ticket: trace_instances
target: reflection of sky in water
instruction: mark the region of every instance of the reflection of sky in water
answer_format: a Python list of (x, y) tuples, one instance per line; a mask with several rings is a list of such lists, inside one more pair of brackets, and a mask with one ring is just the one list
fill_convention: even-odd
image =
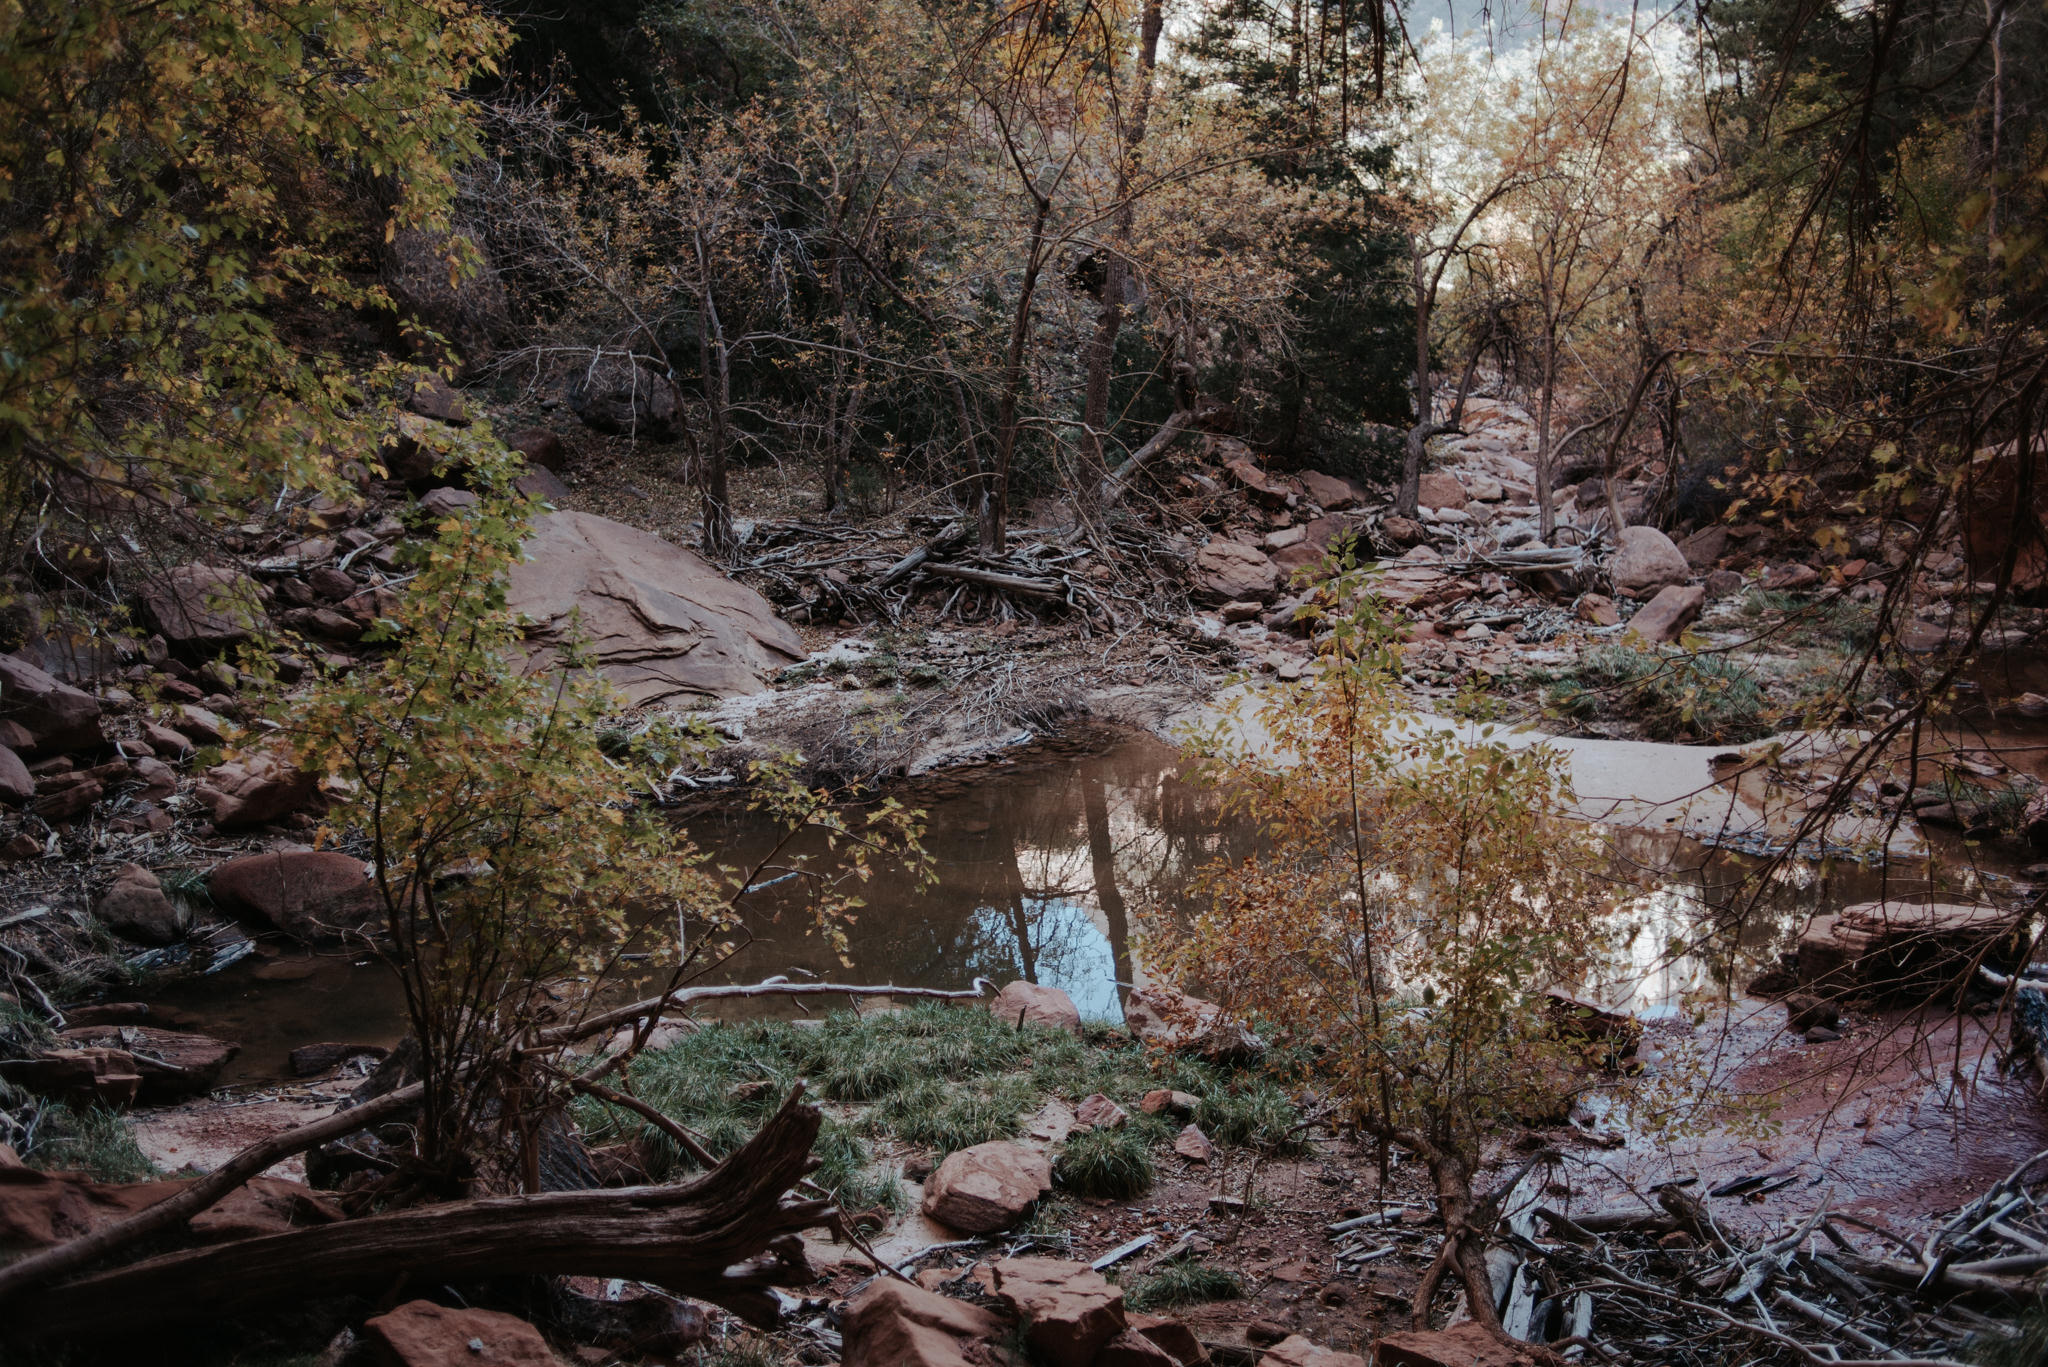
[(1069, 994), (1083, 1019), (1121, 1023), (1122, 1009), (1116, 984), (1115, 961), (1110, 939), (1087, 908), (1067, 898), (1023, 898), (1022, 930), (1029, 944), (1019, 945), (1018, 913), (1008, 908), (980, 907), (972, 915), (991, 958), (1022, 974), (1028, 962), (1030, 973), (1040, 985), (1061, 988)]

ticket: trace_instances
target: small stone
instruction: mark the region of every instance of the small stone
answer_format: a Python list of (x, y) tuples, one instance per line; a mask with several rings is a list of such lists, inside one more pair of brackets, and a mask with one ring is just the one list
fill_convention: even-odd
[(95, 906), (96, 917), (117, 935), (134, 942), (164, 946), (180, 938), (189, 924), (189, 913), (166, 897), (156, 874), (139, 865), (131, 863), (121, 866), (112, 885)]
[(1112, 1129), (1122, 1127), (1128, 1120), (1128, 1114), (1122, 1107), (1101, 1093), (1094, 1093), (1083, 1099), (1076, 1108), (1075, 1115), (1077, 1123), (1093, 1128)]
[(1263, 612), (1262, 604), (1247, 599), (1224, 603), (1219, 610), (1219, 614), (1225, 622), (1233, 624), (1252, 620), (1261, 616)]
[(1580, 597), (1574, 608), (1574, 615), (1581, 620), (1597, 626), (1611, 626), (1619, 624), (1620, 618), (1615, 602), (1605, 595), (1589, 593)]
[(1661, 1236), (1658, 1241), (1659, 1247), (1673, 1251), (1687, 1251), (1696, 1247), (1696, 1242), (1689, 1233), (1679, 1230), (1673, 1230)]
[(1149, 1115), (1170, 1114), (1180, 1116), (1192, 1116), (1199, 1105), (1199, 1099), (1187, 1092), (1167, 1089), (1155, 1089), (1145, 1093), (1140, 1102), (1140, 1110)]
[(1697, 618), (1705, 600), (1705, 591), (1702, 587), (1674, 585), (1662, 590), (1630, 619), (1628, 631), (1653, 644), (1669, 643)]
[(1213, 1158), (1215, 1151), (1213, 1144), (1197, 1125), (1189, 1124), (1181, 1130), (1175, 1141), (1175, 1152), (1182, 1157), (1194, 1162), (1209, 1163)]
[(1494, 633), (1490, 627), (1483, 623), (1477, 623), (1465, 630), (1463, 639), (1470, 641), (1483, 641), (1491, 639)]
[(1788, 1014), (1788, 1027), (1795, 1032), (1803, 1032), (1817, 1028), (1832, 1029), (1840, 1024), (1840, 1011), (1834, 1003), (1809, 994), (1797, 993), (1785, 998), (1784, 1005)]
[(557, 1360), (536, 1328), (515, 1316), (490, 1310), (446, 1308), (425, 1300), (415, 1300), (367, 1321), (364, 1332), (400, 1367), (449, 1367), (450, 1363), (469, 1362), (495, 1367), (557, 1367)]
[(1441, 511), (1463, 509), (1468, 501), (1468, 493), (1456, 476), (1445, 472), (1433, 471), (1422, 474), (1418, 489), (1418, 502), (1420, 506)]
[(1291, 1336), (1291, 1331), (1284, 1326), (1268, 1320), (1255, 1320), (1245, 1326), (1245, 1338), (1250, 1345), (1262, 1347), (1276, 1345)]
[(1734, 570), (1717, 569), (1707, 573), (1703, 582), (1703, 586), (1709, 598), (1716, 599), (1728, 597), (1741, 592), (1746, 584), (1743, 576)]
[(1808, 1044), (1816, 1044), (1837, 1042), (1843, 1038), (1837, 1030), (1826, 1027), (1817, 1026), (1807, 1030), (1803, 1037)]

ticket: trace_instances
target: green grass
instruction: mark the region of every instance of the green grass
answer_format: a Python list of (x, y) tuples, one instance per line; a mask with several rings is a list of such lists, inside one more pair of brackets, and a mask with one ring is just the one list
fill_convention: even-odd
[(1568, 715), (1591, 715), (1587, 694), (1603, 695), (1611, 707), (1640, 721), (1651, 739), (1728, 743), (1741, 743), (1768, 735), (1774, 726), (1767, 700), (1753, 671), (1723, 655), (1641, 650), (1625, 644), (1607, 643), (1586, 651), (1579, 662), (1578, 679), (1551, 688), (1550, 703)]
[[(832, 1015), (821, 1024), (754, 1022), (709, 1025), (668, 1049), (643, 1055), (630, 1066), (634, 1094), (697, 1133), (710, 1153), (722, 1156), (744, 1143), (802, 1079), (828, 1104), (816, 1151), (822, 1162), (812, 1180), (836, 1193), (847, 1211), (905, 1207), (897, 1172), (877, 1160), (877, 1145), (899, 1144), (944, 1154), (987, 1141), (1015, 1137), (1027, 1119), (1055, 1096), (1070, 1105), (1100, 1091), (1133, 1112), (1123, 1130), (1080, 1135), (1061, 1157), (1065, 1186), (1085, 1194), (1123, 1197), (1150, 1189), (1155, 1147), (1170, 1142), (1178, 1126), (1140, 1113), (1136, 1104), (1146, 1091), (1164, 1086), (1198, 1098), (1197, 1120), (1218, 1145), (1299, 1151), (1298, 1112), (1285, 1090), (1262, 1075), (1149, 1053), (1120, 1030), (1098, 1030), (1087, 1040), (1059, 1030), (1020, 1029), (977, 1008), (927, 1004), (897, 1013)], [(664, 1133), (639, 1119), (587, 1099), (577, 1103), (577, 1116), (592, 1144), (632, 1137), (642, 1142), (657, 1178), (689, 1170), (693, 1163)]]
[(83, 1171), (96, 1180), (111, 1182), (139, 1181), (158, 1175), (155, 1167), (143, 1153), (120, 1115), (99, 1105), (81, 1110), (37, 1098), (0, 1080), (0, 1113), (13, 1118), (13, 1126), (0, 1125), (0, 1139), (11, 1133), (18, 1142), (24, 1133), (33, 1137), (18, 1154), (28, 1166), (45, 1170)]
[(1802, 647), (1816, 647), (1840, 654), (1854, 654), (1868, 647), (1874, 637), (1877, 615), (1872, 607), (1833, 593), (1813, 597), (1777, 591), (1753, 590), (1743, 597), (1740, 608), (1741, 615), (1769, 634), (1772, 643)]
[(1125, 1304), (1132, 1309), (1149, 1311), (1238, 1298), (1244, 1294), (1243, 1285), (1236, 1276), (1226, 1270), (1209, 1266), (1196, 1259), (1183, 1259), (1168, 1264), (1157, 1271), (1137, 1278), (1125, 1286)]
[(1149, 1192), (1157, 1179), (1149, 1140), (1136, 1126), (1096, 1129), (1074, 1136), (1065, 1145), (1053, 1166), (1054, 1181), (1060, 1188), (1083, 1197), (1128, 1200)]

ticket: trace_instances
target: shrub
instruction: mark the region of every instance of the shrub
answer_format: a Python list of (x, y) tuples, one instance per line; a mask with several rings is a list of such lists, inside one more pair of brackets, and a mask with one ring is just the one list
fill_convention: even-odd
[(1197, 1259), (1184, 1259), (1169, 1263), (1153, 1273), (1137, 1278), (1125, 1288), (1125, 1304), (1132, 1309), (1147, 1311), (1239, 1298), (1245, 1293), (1239, 1278), (1226, 1270), (1210, 1266)]
[(1157, 1180), (1148, 1142), (1143, 1134), (1131, 1127), (1093, 1129), (1070, 1138), (1052, 1168), (1056, 1185), (1081, 1197), (1127, 1200), (1148, 1192)]

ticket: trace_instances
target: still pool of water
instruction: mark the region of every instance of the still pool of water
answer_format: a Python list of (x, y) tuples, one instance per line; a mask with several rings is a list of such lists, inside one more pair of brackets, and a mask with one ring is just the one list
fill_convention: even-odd
[[(924, 889), (883, 871), (862, 892), (868, 904), (848, 930), (847, 965), (815, 930), (793, 880), (748, 896), (750, 943), (716, 976), (731, 982), (777, 975), (957, 989), (982, 976), (999, 983), (1021, 978), (1064, 988), (1087, 1018), (1120, 1021), (1122, 993), (1140, 970), (1142, 918), (1181, 906), (1195, 870), (1215, 857), (1250, 853), (1254, 832), (1220, 820), (1214, 794), (1180, 779), (1178, 752), (1150, 736), (1092, 734), (1013, 753), (997, 762), (932, 777), (899, 794), (928, 813), (926, 840), (937, 879)], [(1846, 862), (1786, 864), (1759, 883), (1760, 860), (1716, 851), (1667, 832), (1605, 829), (1614, 874), (1645, 889), (1620, 912), (1628, 945), (1627, 961), (1583, 991), (1609, 1005), (1654, 1013), (1737, 986), (1793, 942), (1808, 916), (1860, 901), (1925, 894), (1931, 888), (1925, 868), (1904, 874)], [(388, 972), (359, 955), (248, 959), (211, 978), (172, 985), (158, 1000), (178, 1023), (243, 1043), (227, 1082), (282, 1078), (289, 1049), (325, 1040), (393, 1044), (402, 1030), (403, 1002)], [(688, 834), (722, 864), (749, 868), (773, 847), (775, 831), (758, 813), (716, 811), (688, 821)], [(1705, 923), (1742, 909), (1740, 931), (1712, 953), (1673, 952)], [(1966, 899), (1981, 888), (1980, 877), (1951, 850), (1938, 880), (1944, 895)], [(735, 1014), (795, 1014), (800, 1008), (785, 998), (735, 1003)]]

